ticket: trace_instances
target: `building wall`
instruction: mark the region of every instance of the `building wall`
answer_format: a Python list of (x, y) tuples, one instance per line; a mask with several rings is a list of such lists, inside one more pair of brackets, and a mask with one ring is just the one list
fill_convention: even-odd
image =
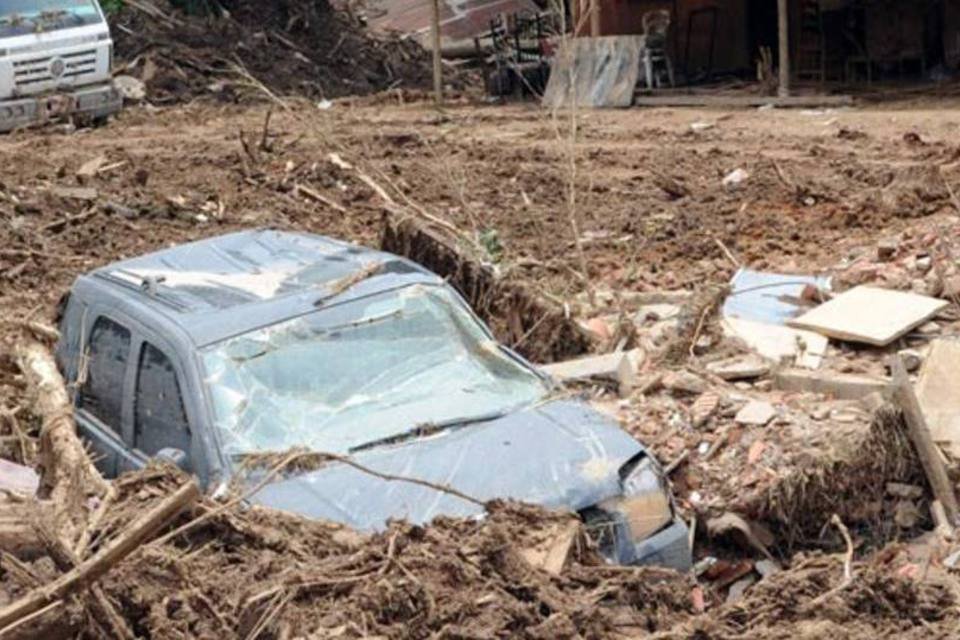
[[(669, 42), (676, 67), (681, 70), (685, 57), (689, 30), (691, 72), (707, 64), (710, 41), (710, 28), (711, 20), (708, 14), (698, 13), (691, 30), (689, 21), (691, 14), (708, 7), (717, 7), (717, 23), (713, 57), (713, 72), (751, 68), (753, 55), (748, 51), (747, 16), (747, 0), (597, 0), (600, 4), (600, 35), (622, 35), (642, 33), (642, 17), (646, 12), (661, 9), (669, 10), (673, 15)], [(580, 16), (581, 3), (586, 8), (587, 2), (580, 0), (574, 0), (574, 20), (580, 27), (577, 35), (590, 36), (590, 20)]]

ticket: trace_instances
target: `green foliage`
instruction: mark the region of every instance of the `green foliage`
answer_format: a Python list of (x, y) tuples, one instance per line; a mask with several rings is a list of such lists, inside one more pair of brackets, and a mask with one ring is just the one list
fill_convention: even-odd
[(101, 0), (101, 6), (104, 12), (108, 15), (112, 15), (118, 13), (124, 6), (124, 0)]
[(487, 253), (493, 263), (499, 263), (503, 256), (504, 248), (500, 240), (499, 235), (496, 229), (490, 228), (481, 232), (478, 239), (480, 244)]

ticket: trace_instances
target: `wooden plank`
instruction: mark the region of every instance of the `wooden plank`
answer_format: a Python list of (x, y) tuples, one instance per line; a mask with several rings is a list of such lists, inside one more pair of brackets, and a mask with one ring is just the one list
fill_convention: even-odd
[(919, 457), (928, 481), (935, 497), (943, 506), (950, 524), (954, 527), (957, 523), (958, 507), (956, 496), (939, 451), (934, 443), (913, 387), (910, 381), (901, 357), (897, 355), (891, 361), (893, 384), (892, 389), (894, 402), (902, 409), (910, 438)]
[(910, 293), (864, 286), (859, 286), (844, 293), (797, 318), (787, 321), (788, 326), (814, 331), (832, 338), (881, 346), (888, 344), (929, 320), (949, 305), (946, 301)]
[(794, 95), (785, 97), (777, 96), (699, 94), (675, 94), (673, 95), (640, 95), (635, 97), (633, 105), (648, 107), (701, 107), (724, 108), (749, 108), (770, 105), (774, 107), (791, 108), (836, 107), (854, 105), (854, 97), (847, 95)]

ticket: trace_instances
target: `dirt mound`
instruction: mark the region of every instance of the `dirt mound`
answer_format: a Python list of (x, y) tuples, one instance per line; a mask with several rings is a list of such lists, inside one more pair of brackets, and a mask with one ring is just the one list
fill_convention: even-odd
[[(580, 536), (576, 538), (564, 573), (555, 576), (530, 564), (526, 550), (551, 541), (552, 534), (570, 524), (569, 515), (511, 503), (492, 503), (484, 520), (439, 519), (426, 528), (395, 521), (384, 532), (366, 537), (343, 527), (258, 508), (233, 507), (211, 514), (219, 505), (207, 499), (175, 524), (184, 532), (155, 539), (112, 569), (101, 582), (103, 592), (125, 625), (139, 638), (221, 637), (290, 637), (481, 638), (504, 637), (543, 638), (608, 638), (616, 627), (626, 624), (650, 631), (664, 628), (690, 612), (690, 579), (662, 569), (626, 569), (605, 566)], [(119, 496), (96, 534), (92, 554), (128, 529), (130, 524), (185, 481), (176, 473), (164, 468), (151, 468), (115, 481)], [(3, 562), (0, 600), (20, 597), (31, 587), (55, 579), (57, 573), (45, 558), (20, 571)], [(88, 613), (96, 610), (93, 592), (79, 592), (60, 619), (76, 621), (76, 630), (101, 638), (101, 623)]]
[(151, 4), (141, 2), (127, 6), (111, 18), (119, 67), (146, 82), (148, 99), (156, 104), (183, 101), (209, 94), (230, 102), (252, 94), (301, 95), (316, 99), (368, 94), (391, 88), (420, 88), (430, 84), (430, 58), (415, 41), (370, 34), (353, 15), (333, 9), (325, 0), (281, 0), (277, 2), (224, 1), (222, 15), (190, 15), (175, 8), (166, 0), (156, 0)]

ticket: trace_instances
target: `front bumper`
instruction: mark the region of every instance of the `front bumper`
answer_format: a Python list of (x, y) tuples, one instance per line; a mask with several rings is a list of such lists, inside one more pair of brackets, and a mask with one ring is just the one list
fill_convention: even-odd
[(111, 82), (76, 89), (64, 93), (0, 101), (0, 133), (23, 127), (46, 123), (67, 116), (79, 116), (92, 119), (104, 117), (117, 112), (122, 106), (122, 97)]

